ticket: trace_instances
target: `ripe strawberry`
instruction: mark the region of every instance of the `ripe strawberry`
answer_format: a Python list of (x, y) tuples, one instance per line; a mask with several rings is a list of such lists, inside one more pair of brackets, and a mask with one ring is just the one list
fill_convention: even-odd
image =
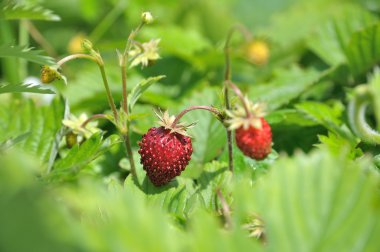
[(245, 155), (257, 160), (261, 160), (265, 158), (271, 151), (272, 136), (271, 129), (269, 125), (264, 118), (260, 118), (261, 124), (261, 128), (257, 128), (253, 126), (250, 126), (246, 129), (242, 126), (235, 131), (235, 137), (236, 143), (239, 148)]
[(245, 155), (257, 160), (263, 160), (271, 151), (272, 135), (270, 126), (264, 118), (264, 105), (259, 103), (254, 104), (246, 97), (242, 98), (243, 107), (237, 106), (233, 111), (226, 111), (229, 118), (227, 121), (230, 130), (235, 130), (235, 136), (236, 144), (243, 153)]
[(166, 112), (163, 117), (160, 117), (163, 126), (157, 128), (155, 127), (150, 128), (147, 133), (143, 135), (142, 140), (139, 144), (140, 148), (138, 151), (141, 157), (140, 162), (142, 165), (152, 183), (156, 186), (160, 186), (167, 183), (182, 172), (188, 164), (191, 158), (192, 150), (192, 146), (190, 137), (188, 137), (184, 131), (186, 127), (179, 123), (177, 128), (170, 128), (171, 123), (174, 119), (173, 117), (169, 117)]

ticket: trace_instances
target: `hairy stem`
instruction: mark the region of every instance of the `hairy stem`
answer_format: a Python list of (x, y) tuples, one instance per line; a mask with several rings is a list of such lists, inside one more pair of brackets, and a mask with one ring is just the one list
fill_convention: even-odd
[(127, 90), (127, 70), (126, 66), (128, 61), (128, 54), (132, 46), (132, 44), (133, 40), (144, 25), (146, 23), (142, 22), (141, 22), (137, 28), (133, 31), (130, 34), (128, 38), (124, 52), (120, 60), (120, 65), (122, 73), (122, 90), (123, 88), (122, 95), (123, 99), (122, 103), (122, 107), (126, 114), (128, 111)]
[[(122, 79), (122, 108), (125, 113), (128, 114), (128, 110), (127, 89), (127, 70), (128, 54), (132, 46), (132, 42), (145, 23), (141, 22), (137, 28), (133, 31), (130, 34), (127, 41), (126, 46), (122, 55), (119, 55), (119, 62), (121, 71)], [(131, 167), (131, 173), (134, 178), (136, 178), (136, 170), (133, 156), (130, 138), (129, 133), (129, 123), (125, 120), (125, 125), (126, 133), (123, 134), (124, 142), (128, 159)]]
[(231, 88), (239, 98), (241, 102), (246, 113), (247, 117), (251, 117), (252, 115), (248, 107), (248, 105), (241, 91), (237, 86), (237, 85), (232, 82), (233, 81), (227, 80), (229, 87), (231, 87)]
[(85, 121), (82, 123), (81, 127), (85, 128), (88, 123), (94, 120), (99, 119), (108, 119), (106, 115), (104, 114), (94, 114)]
[(128, 109), (127, 92), (127, 74), (126, 65), (124, 61), (124, 64), (121, 65), (122, 84), (122, 107), (125, 113), (128, 114)]
[(116, 123), (118, 120), (118, 113), (109, 87), (107, 78), (105, 72), (104, 64), (102, 58), (97, 52), (95, 56), (84, 54), (76, 54), (70, 55), (66, 57), (57, 62), (58, 67), (62, 67), (61, 66), (69, 61), (80, 58), (87, 59), (94, 61), (98, 66), (100, 70), (104, 86), (106, 90), (107, 97), (110, 108), (112, 109), (115, 121)]
[(88, 59), (93, 61), (98, 64), (100, 64), (99, 63), (96, 58), (90, 55), (84, 54), (72, 54), (74, 55), (70, 55), (63, 58), (57, 62), (58, 67), (62, 67), (61, 66), (69, 61), (76, 59), (82, 58), (83, 59)]
[[(225, 60), (225, 64), (224, 85), (223, 89), (224, 93), (225, 105), (226, 110), (230, 110), (229, 91), (228, 86), (231, 81), (231, 70), (230, 47), (230, 42), (233, 35), (235, 31), (238, 31), (242, 33), (246, 41), (249, 41), (252, 37), (251, 33), (242, 25), (238, 24), (231, 27), (231, 28), (228, 33), (227, 36), (224, 48)], [(232, 131), (227, 128), (229, 127), (226, 127), (229, 162), (229, 170), (233, 172), (233, 158), (232, 137)]]
[(107, 78), (105, 72), (104, 65), (102, 64), (98, 64), (102, 76), (104, 87), (105, 87), (108, 100), (109, 105), (111, 108), (113, 112), (114, 117), (116, 124), (118, 121), (118, 113), (115, 105), (114, 100), (113, 98), (109, 87)]
[(134, 161), (133, 154), (130, 141), (129, 133), (126, 133), (124, 136), (124, 144), (126, 149), (126, 153), (131, 167), (131, 173), (134, 178), (136, 178), (136, 170)]
[(222, 120), (223, 118), (222, 114), (215, 108), (207, 106), (191, 106), (189, 107), (178, 114), (173, 122), (171, 126), (172, 127), (174, 128), (182, 117), (187, 113), (193, 110), (197, 110), (197, 109), (210, 111), (211, 112), (215, 114), (218, 118)]

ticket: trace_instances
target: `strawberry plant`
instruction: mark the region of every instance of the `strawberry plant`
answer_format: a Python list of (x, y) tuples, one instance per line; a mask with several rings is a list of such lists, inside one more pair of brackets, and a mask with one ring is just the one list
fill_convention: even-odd
[(141, 1), (53, 1), (9, 0), (0, 5), (0, 251), (324, 251), (378, 251), (380, 230), (379, 157), (380, 88), (379, 51), (380, 4), (375, 1), (341, 0), (250, 1)]

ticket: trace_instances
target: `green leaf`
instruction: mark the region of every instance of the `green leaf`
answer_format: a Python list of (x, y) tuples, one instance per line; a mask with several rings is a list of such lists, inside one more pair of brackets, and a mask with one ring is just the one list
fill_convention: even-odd
[(374, 65), (380, 61), (380, 50), (378, 49), (380, 46), (380, 22), (378, 24), (368, 27), (353, 34), (350, 41), (347, 46), (345, 51), (348, 61), (350, 68), (354, 75), (359, 75), (364, 73), (371, 69)]
[(73, 177), (79, 173), (85, 166), (98, 157), (114, 145), (118, 143), (117, 137), (110, 137), (103, 141), (102, 133), (96, 133), (88, 139), (81, 145), (76, 145), (69, 151), (65, 157), (55, 162), (53, 167), (53, 171), (48, 175), (47, 179), (55, 179), (62, 180), (69, 179)]
[(59, 21), (61, 20), (59, 16), (55, 14), (50, 10), (44, 8), (40, 6), (30, 6), (19, 4), (9, 4), (2, 8), (3, 14), (5, 18), (6, 19), (11, 20), (26, 19), (33, 20), (54, 21)]
[(0, 153), (12, 147), (18, 143), (22, 142), (23, 141), (27, 138), (30, 133), (28, 132), (23, 134), (22, 134), (16, 137), (8, 139), (2, 142), (0, 142)]
[(232, 177), (232, 173), (228, 169), (227, 163), (222, 163), (214, 161), (206, 164), (203, 171), (201, 175), (197, 180), (198, 186), (196, 193), (200, 193), (207, 209), (211, 209), (216, 210), (220, 208), (217, 203), (218, 199), (216, 193), (217, 190), (222, 190), (222, 192), (225, 192), (228, 185), (231, 181)]
[(165, 77), (164, 75), (159, 75), (161, 76), (152, 77), (145, 79), (138, 83), (132, 90), (128, 96), (128, 109), (131, 114), (131, 112), (133, 107), (139, 98), (143, 93), (146, 90), (153, 84), (158, 81)]
[[(281, 158), (272, 168), (271, 172), (254, 186), (253, 194), (250, 194), (254, 202), (254, 208), (265, 224), (266, 235), (268, 242), (268, 251), (376, 251), (378, 247), (378, 238), (380, 234), (380, 198), (378, 190), (379, 180), (379, 175), (377, 171), (369, 170), (369, 164), (368, 160), (357, 162), (347, 160), (345, 155), (335, 156), (325, 150), (315, 152), (309, 156), (299, 154), (291, 158)], [(341, 146), (342, 150), (344, 154), (345, 146)]]
[(338, 65), (342, 63), (346, 63), (347, 61), (345, 54), (346, 51), (351, 38), (354, 33), (377, 22), (378, 19), (373, 15), (356, 5), (356, 8), (352, 8), (345, 10), (343, 14), (329, 21), (324, 25), (318, 28), (316, 36), (310, 37), (308, 45), (310, 49), (331, 66)]
[(0, 58), (12, 57), (21, 58), (26, 60), (32, 62), (42, 65), (50, 65), (54, 64), (54, 60), (50, 57), (41, 55), (41, 51), (37, 50), (33, 50), (33, 48), (29, 48), (20, 46), (0, 45)]
[(356, 145), (357, 143), (356, 139), (347, 126), (342, 124), (341, 118), (343, 110), (342, 104), (338, 103), (331, 107), (323, 103), (315, 102), (303, 102), (295, 106), (297, 110), (304, 114), (307, 118), (312, 120), (317, 123), (324, 126), (330, 131), (348, 140), (352, 145)]
[(306, 90), (318, 81), (322, 77), (322, 73), (319, 72), (313, 69), (308, 69), (304, 70), (296, 66), (293, 66), (289, 69), (281, 69), (277, 70), (274, 74), (275, 76), (273, 80), (268, 83), (265, 83), (252, 86), (249, 91), (249, 95), (250, 99), (257, 101), (261, 101), (266, 103), (269, 111), (276, 109), (291, 102), (294, 99), (298, 97)]
[[(329, 132), (327, 136), (323, 135), (319, 135), (318, 137), (321, 144), (317, 144), (316, 146), (318, 146), (323, 149), (323, 146), (328, 147), (330, 152), (335, 153), (333, 154), (338, 155), (340, 154), (342, 150), (342, 146), (349, 146), (350, 142), (346, 139), (339, 135)], [(363, 152), (358, 148), (354, 145), (350, 145), (351, 149), (348, 150), (348, 155), (347, 157), (352, 160), (363, 155)]]
[[(270, 28), (265, 27), (262, 32), (266, 34), (269, 33), (278, 44), (283, 47), (295, 46), (297, 43), (310, 38), (310, 40), (315, 39), (314, 33), (316, 28), (322, 24), (327, 20), (340, 16), (345, 13), (356, 11), (362, 8), (358, 5), (353, 4), (348, 1), (313, 0), (311, 1), (303, 1), (291, 2), (292, 4), (287, 8), (281, 12), (277, 13), (270, 18), (271, 24)], [(355, 15), (351, 16), (351, 20), (358, 20), (361, 16)]]
[(23, 93), (25, 92), (30, 93), (49, 94), (55, 94), (55, 92), (50, 89), (40, 85), (26, 84), (13, 85), (11, 84), (0, 84), (0, 94), (5, 93)]
[(280, 110), (272, 111), (272, 112), (268, 114), (265, 118), (268, 122), (270, 125), (275, 124), (282, 124), (282, 125), (286, 124), (288, 125), (295, 124), (306, 127), (309, 126), (314, 126), (318, 124), (314, 121), (306, 117), (301, 113), (295, 109), (282, 109)]
[(49, 106), (37, 106), (32, 100), (23, 100), (15, 99), (14, 101), (8, 104), (0, 106), (0, 132), (3, 132), (0, 136), (0, 141), (29, 132), (30, 133), (23, 142), (18, 143), (17, 147), (26, 152), (35, 156), (38, 160), (44, 164), (48, 161), (51, 149), (56, 135), (61, 127), (61, 123), (64, 113), (64, 108), (62, 100), (58, 99), (53, 100)]

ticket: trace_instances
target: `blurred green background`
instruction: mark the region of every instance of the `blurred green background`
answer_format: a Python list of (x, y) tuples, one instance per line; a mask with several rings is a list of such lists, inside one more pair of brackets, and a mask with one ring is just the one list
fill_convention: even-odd
[[(5, 86), (0, 88), (0, 251), (278, 251), (377, 251), (379, 246), (377, 238), (380, 233), (380, 211), (378, 161), (379, 147), (362, 143), (351, 130), (347, 118), (347, 102), (354, 87), (368, 82), (378, 92), (380, 84), (370, 77), (380, 58), (380, 0), (173, 0), (122, 0), (4, 1), (0, 4), (0, 84)], [(253, 38), (265, 42), (269, 49), (268, 63), (263, 65), (254, 64), (248, 60), (243, 36), (237, 32), (231, 41), (232, 79), (252, 100), (267, 102), (268, 119), (273, 131), (273, 151), (265, 161), (257, 162), (246, 158), (235, 148), (235, 177), (227, 169), (224, 128), (211, 116), (202, 111), (187, 114), (183, 120), (199, 122), (190, 132), (194, 137), (194, 151), (190, 165), (180, 177), (165, 187), (155, 189), (146, 178), (142, 167), (138, 164), (138, 182), (131, 179), (123, 148), (115, 135), (115, 127), (110, 123), (100, 121), (99, 126), (105, 134), (95, 134), (80, 146), (70, 149), (65, 144), (61, 121), (68, 112), (78, 115), (110, 112), (97, 65), (83, 60), (72, 61), (62, 68), (68, 82), (58, 81), (45, 87), (55, 90), (56, 95), (15, 93), (5, 92), (5, 87), (16, 89), (22, 83), (38, 83), (41, 67), (70, 54), (81, 52), (80, 42), (85, 38), (90, 39), (103, 56), (112, 92), (118, 105), (121, 99), (121, 80), (115, 49), (123, 50), (129, 33), (139, 24), (142, 11), (151, 11), (156, 21), (142, 30), (137, 39), (142, 42), (160, 38), (160, 58), (152, 67), (128, 69), (129, 91), (141, 80), (151, 76), (166, 75), (165, 79), (149, 88), (141, 97), (134, 110), (137, 119), (132, 124), (132, 143), (135, 153), (142, 134), (156, 123), (152, 107), (167, 109), (173, 114), (190, 105), (222, 105), (221, 90), (225, 68), (223, 50), (228, 31), (236, 23), (242, 24), (253, 34)], [(232, 227), (225, 228), (226, 218), (217, 190), (222, 192), (232, 209)], [(368, 109), (367, 119), (374, 128), (379, 118), (379, 108)], [(23, 49), (33, 47), (31, 52)]]

